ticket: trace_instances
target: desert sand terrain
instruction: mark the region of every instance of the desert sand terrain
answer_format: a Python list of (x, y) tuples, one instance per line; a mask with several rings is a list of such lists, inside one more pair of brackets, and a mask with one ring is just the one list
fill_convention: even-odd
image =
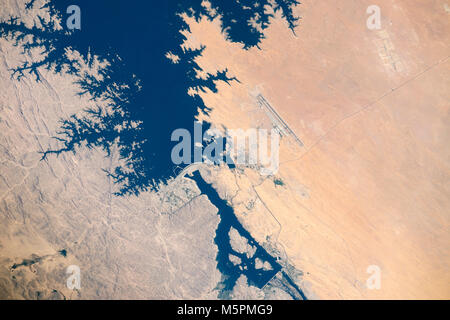
[[(88, 99), (79, 97), (70, 77), (42, 70), (42, 82), (37, 83), (32, 77), (18, 81), (11, 79), (10, 68), (19, 63), (21, 58), (20, 48), (13, 47), (11, 42), (0, 40), (0, 271), (0, 299), (144, 299), (215, 298), (217, 294), (214, 289), (221, 278), (215, 263), (216, 250), (213, 241), (218, 222), (217, 209), (210, 204), (205, 196), (201, 196), (191, 180), (178, 181), (176, 188), (164, 189), (158, 194), (144, 194), (139, 198), (119, 198), (112, 195), (114, 187), (101, 168), (110, 168), (117, 156), (107, 157), (100, 151), (83, 151), (42, 161), (39, 153), (56, 142), (52, 137), (58, 129), (59, 119), (84, 108), (91, 103)], [(78, 265), (81, 271), (81, 290), (71, 290), (66, 287), (66, 268), (71, 265)], [(2, 14), (23, 13), (23, 4), (15, 1), (1, 1)], [(36, 262), (28, 265), (19, 265), (28, 260)], [(66, 256), (60, 254), (61, 249), (66, 251)]]
[[(267, 117), (259, 108), (254, 94), (261, 93), (287, 122), (304, 144), (302, 148), (287, 137), (283, 139), (280, 169), (277, 176), (285, 182), (284, 186), (276, 186), (269, 178), (263, 182), (250, 178), (245, 188), (262, 202), (280, 225), (279, 229), (268, 218), (259, 223), (242, 214), (241, 218), (252, 233), (261, 241), (268, 235), (277, 235), (277, 240), (294, 266), (304, 274), (302, 286), (312, 298), (450, 298), (449, 254), (450, 158), (449, 140), (450, 76), (450, 18), (445, 1), (379, 1), (381, 12), (381, 30), (369, 30), (366, 26), (368, 1), (304, 1), (297, 9), (302, 18), (294, 34), (285, 27), (280, 17), (270, 26), (260, 47), (243, 52), (238, 44), (231, 44), (220, 36), (219, 21), (190, 22), (192, 33), (185, 46), (207, 45), (199, 64), (207, 71), (226, 68), (242, 82), (220, 86), (219, 94), (207, 93), (201, 95), (207, 104), (215, 107), (210, 118), (218, 127), (249, 128), (267, 125)], [(365, 283), (370, 275), (366, 271), (371, 264), (381, 268), (381, 289), (369, 290)]]
[[(116, 149), (110, 157), (98, 150), (80, 150), (75, 154), (70, 153), (42, 160), (42, 151), (56, 147), (57, 141), (53, 138), (59, 129), (60, 119), (81, 111), (93, 103), (87, 96), (81, 98), (71, 76), (44, 70), (39, 71), (41, 83), (30, 77), (19, 80), (11, 78), (11, 69), (22, 61), (21, 49), (13, 46), (13, 42), (0, 39), (0, 212), (0, 299), (217, 299), (222, 276), (216, 265), (217, 248), (214, 242), (217, 226), (220, 220), (217, 210), (199, 190), (191, 179), (180, 176), (159, 188), (159, 192), (145, 192), (136, 197), (118, 197), (113, 194), (118, 189), (102, 170), (111, 168), (119, 161)], [(248, 285), (245, 278), (241, 276), (234, 291), (229, 294), (231, 298), (286, 299), (292, 298), (278, 287), (283, 285), (276, 276), (263, 290)], [(17, 16), (28, 23), (35, 12), (24, 11), (24, 1), (2, 1), (1, 17)], [(67, 287), (66, 282), (70, 275), (65, 272), (70, 265), (80, 266), (82, 288), (73, 290)], [(232, 235), (233, 242), (239, 241), (238, 235)], [(261, 260), (261, 268), (266, 267)]]
[[(240, 221), (258, 242), (279, 259), (283, 269), (310, 299), (377, 299), (450, 298), (449, 210), (450, 206), (450, 89), (450, 14), (446, 0), (378, 1), (382, 18), (380, 31), (366, 28), (368, 1), (345, 1), (305, 0), (294, 10), (301, 18), (294, 34), (277, 14), (259, 47), (243, 51), (241, 45), (227, 41), (221, 32), (219, 19), (195, 21), (186, 17), (191, 29), (185, 47), (207, 46), (197, 63), (207, 72), (228, 69), (240, 82), (220, 83), (218, 93), (200, 92), (205, 104), (213, 109), (211, 114), (203, 117), (219, 128), (269, 128), (272, 124), (258, 104), (256, 96), (261, 93), (300, 139), (303, 146), (287, 135), (281, 139), (280, 168), (275, 176), (262, 176), (253, 168), (200, 167), (201, 174), (234, 209)], [(58, 129), (58, 120), (82, 109), (91, 103), (87, 98), (78, 96), (69, 76), (42, 71), (42, 83), (26, 78), (19, 82), (11, 80), (8, 69), (19, 63), (20, 50), (7, 41), (0, 39), (0, 299), (153, 299), (215, 299), (221, 275), (216, 265), (215, 231), (220, 220), (216, 209), (189, 178), (175, 179), (158, 192), (146, 192), (137, 197), (115, 197), (113, 184), (101, 169), (113, 167), (118, 155), (108, 156), (97, 150), (83, 150), (40, 161), (40, 152), (57, 143), (52, 137)], [(240, 278), (231, 298), (290, 298), (278, 288), (275, 279), (263, 291), (249, 286)], [(82, 290), (71, 290), (66, 287), (66, 268), (70, 265), (80, 265)], [(369, 290), (367, 268), (372, 265), (380, 266), (381, 288)], [(1, 0), (3, 15), (22, 14), (22, 1)], [(33, 264), (11, 268), (24, 261), (37, 261)], [(244, 246), (234, 237), (235, 246)]]

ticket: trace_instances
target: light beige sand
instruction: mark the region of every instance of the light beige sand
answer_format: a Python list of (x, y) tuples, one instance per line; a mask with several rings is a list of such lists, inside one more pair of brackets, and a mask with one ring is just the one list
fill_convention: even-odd
[[(228, 68), (242, 83), (219, 84), (219, 94), (201, 93), (206, 104), (214, 108), (210, 118), (213, 123), (231, 128), (268, 127), (267, 117), (258, 109), (253, 95), (260, 91), (306, 144), (300, 147), (288, 139), (282, 139), (281, 167), (276, 177), (283, 180), (284, 186), (275, 186), (272, 177), (262, 177), (250, 168), (233, 172), (222, 167), (201, 172), (234, 207), (240, 219), (257, 240), (279, 252), (287, 269), (293, 264), (298, 270), (290, 270), (290, 275), (311, 298), (450, 298), (449, 256), (450, 160), (449, 138), (450, 26), (449, 13), (444, 1), (378, 1), (381, 8), (382, 30), (368, 31), (366, 25), (368, 1), (347, 1), (305, 0), (296, 10), (303, 17), (294, 37), (280, 17), (276, 17), (259, 49), (243, 52), (239, 46), (225, 41), (216, 22), (189, 22), (193, 31), (186, 46), (208, 46), (198, 63), (207, 71)], [(8, 68), (17, 63), (18, 50), (5, 41), (0, 41), (0, 289), (0, 298), (139, 298), (216, 298), (220, 274), (216, 268), (213, 239), (218, 218), (212, 205), (187, 181), (156, 194), (145, 193), (139, 198), (111, 198), (112, 185), (101, 170), (113, 163), (98, 151), (83, 151), (40, 162), (38, 152), (52, 145), (59, 118), (81, 110), (89, 101), (78, 99), (69, 77), (43, 72), (44, 83), (26, 79), (19, 83), (10, 80)], [(79, 264), (82, 274), (82, 289), (78, 292), (67, 289), (65, 269), (71, 264)], [(378, 265), (381, 269), (381, 290), (367, 290), (368, 265)], [(44, 262), (11, 271), (10, 266), (34, 256), (49, 256)], [(241, 280), (235, 297), (262, 297), (261, 292), (247, 289)], [(18, 13), (16, 1), (5, 0), (4, 14)], [(176, 218), (158, 214), (179, 209)], [(60, 249), (68, 249), (67, 259), (58, 254)]]
[[(207, 105), (214, 108), (209, 118), (218, 126), (223, 125), (229, 128), (251, 128), (266, 123), (264, 113), (258, 111), (252, 93), (260, 92), (289, 124), (306, 145), (301, 149), (285, 139), (282, 143), (281, 166), (278, 175), (286, 184), (277, 188), (269, 178), (263, 183), (254, 179), (254, 190), (282, 227), (277, 241), (285, 248), (289, 261), (305, 274), (301, 285), (311, 298), (450, 298), (449, 246), (450, 180), (450, 116), (450, 20), (443, 1), (380, 1), (382, 30), (367, 30), (366, 25), (368, 1), (305, 1), (296, 9), (302, 18), (294, 36), (278, 16), (268, 30), (260, 50), (256, 48), (243, 52), (239, 45), (226, 42), (220, 32), (218, 21), (197, 23), (188, 19), (193, 32), (185, 45), (195, 47), (203, 43), (207, 48), (198, 63), (207, 71), (228, 68), (242, 83), (221, 84), (219, 94), (201, 93)], [(240, 212), (240, 217), (260, 242), (268, 235), (276, 235), (278, 229), (267, 219), (266, 227)], [(381, 290), (368, 290), (366, 282), (370, 275), (366, 271), (369, 265), (378, 265), (381, 269)]]

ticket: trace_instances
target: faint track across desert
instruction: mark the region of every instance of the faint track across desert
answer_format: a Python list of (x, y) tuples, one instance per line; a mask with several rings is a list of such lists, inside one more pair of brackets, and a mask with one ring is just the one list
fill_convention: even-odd
[(300, 160), (304, 157), (323, 140), (337, 127), (342, 123), (347, 120), (353, 117), (376, 104), (388, 96), (389, 96), (394, 92), (408, 84), (434, 68), (447, 61), (450, 57), (449, 55), (427, 67), (426, 69), (418, 73), (412, 77), (408, 79), (396, 87), (386, 92), (379, 97), (373, 101), (367, 104), (361, 108), (349, 114), (334, 124), (331, 128), (327, 130), (327, 132), (318, 138), (311, 146), (307, 148), (306, 152), (299, 157), (295, 159), (288, 160), (280, 162), (280, 165), (286, 163), (292, 162)]

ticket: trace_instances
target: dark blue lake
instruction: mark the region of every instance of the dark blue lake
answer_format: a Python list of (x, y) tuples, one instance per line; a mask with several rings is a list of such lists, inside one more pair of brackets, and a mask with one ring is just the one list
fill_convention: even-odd
[[(242, 50), (257, 46), (264, 37), (264, 30), (269, 26), (271, 15), (265, 11), (266, 6), (281, 12), (293, 31), (297, 21), (292, 12), (292, 6), (297, 4), (297, 0), (252, 1), (210, 0), (215, 15), (202, 6), (202, 0), (155, 1), (129, 0), (125, 1), (103, 0), (55, 0), (49, 2), (47, 7), (52, 16), (60, 16), (64, 28), (69, 15), (66, 11), (69, 6), (75, 4), (81, 8), (81, 30), (56, 30), (52, 24), (42, 20), (43, 26), (39, 28), (27, 28), (14, 19), (0, 25), (0, 37), (11, 36), (21, 42), (23, 34), (34, 35), (29, 46), (41, 48), (45, 53), (43, 60), (30, 65), (25, 64), (16, 69), (15, 77), (33, 75), (39, 80), (38, 68), (48, 68), (57, 72), (67, 72), (73, 75), (79, 88), (79, 95), (89, 93), (95, 101), (106, 101), (109, 105), (107, 112), (101, 108), (88, 109), (62, 121), (58, 138), (62, 145), (61, 149), (45, 151), (43, 157), (69, 151), (75, 151), (82, 145), (92, 148), (101, 148), (108, 152), (113, 145), (117, 147), (125, 164), (108, 173), (118, 186), (117, 195), (138, 194), (143, 191), (156, 189), (158, 184), (165, 181), (181, 169), (171, 162), (171, 151), (175, 143), (170, 140), (171, 134), (177, 127), (193, 131), (195, 118), (200, 111), (209, 111), (199, 96), (191, 96), (187, 94), (189, 87), (203, 90), (207, 88), (215, 92), (217, 81), (231, 82), (240, 80), (229, 78), (226, 70), (220, 70), (204, 79), (196, 78), (196, 69), (201, 70), (194, 59), (202, 54), (202, 50), (185, 50), (180, 47), (185, 38), (179, 31), (190, 30), (178, 13), (186, 13), (194, 18), (206, 17), (210, 19), (220, 16), (223, 30), (228, 40), (242, 44)], [(261, 288), (282, 268), (251, 236), (240, 224), (233, 211), (198, 174), (194, 178), (200, 188), (219, 209), (221, 220), (216, 235), (215, 241), (219, 249), (217, 260), (219, 269), (222, 273), (224, 290), (230, 291), (241, 274), (245, 274), (250, 283)], [(110, 61), (110, 67), (101, 70), (102, 78), (94, 78), (82, 72), (80, 66), (66, 54), (68, 48), (81, 53), (86, 63), (91, 64), (93, 56)], [(254, 257), (250, 258), (232, 249), (228, 235), (230, 228), (236, 229), (256, 250)], [(269, 271), (255, 268), (256, 257), (269, 263), (273, 268)], [(241, 269), (229, 260), (230, 253), (239, 257), (245, 269)], [(179, 63), (172, 63), (165, 55), (169, 52), (179, 57)], [(250, 25), (251, 18), (261, 24), (262, 31)], [(29, 6), (35, 5), (31, 0)]]

